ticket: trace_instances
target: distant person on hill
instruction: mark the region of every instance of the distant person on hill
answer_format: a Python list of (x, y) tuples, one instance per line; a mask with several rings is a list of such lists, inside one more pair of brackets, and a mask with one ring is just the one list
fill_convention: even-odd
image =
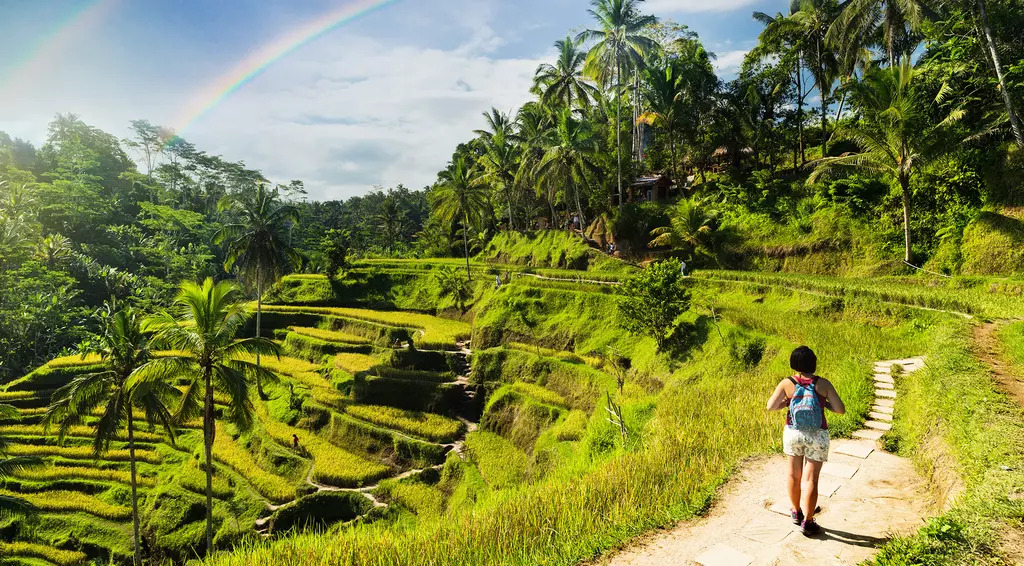
[(293, 443), (293, 447), (296, 451), (300, 450), (300, 445), (299, 440), (297, 436), (297, 434), (293, 434), (293, 440), (292, 438)]
[(821, 532), (821, 528), (814, 520), (814, 515), (817, 510), (818, 482), (822, 465), (828, 458), (830, 440), (824, 409), (828, 409), (837, 414), (845, 414), (845, 406), (831, 382), (815, 375), (817, 362), (815, 353), (807, 346), (800, 346), (791, 353), (791, 368), (798, 373), (779, 382), (767, 404), (767, 409), (771, 411), (788, 408), (783, 437), (784, 452), (789, 458), (788, 489), (791, 505), (791, 517), (794, 523), (800, 525), (804, 536), (813, 536)]
[(681, 261), (681, 275), (682, 277), (686, 277), (686, 268), (687, 266), (685, 261)]

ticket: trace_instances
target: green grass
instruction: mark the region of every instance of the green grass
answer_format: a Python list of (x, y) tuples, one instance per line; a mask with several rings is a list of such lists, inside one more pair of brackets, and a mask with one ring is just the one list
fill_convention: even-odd
[[(965, 323), (944, 327), (928, 349), (925, 369), (905, 375), (897, 380), (899, 395), (893, 430), (889, 435), (889, 444), (927, 470), (935, 466), (952, 467), (963, 486), (963, 493), (952, 502), (952, 508), (932, 520), (914, 536), (897, 538), (882, 548), (871, 564), (882, 566), (925, 564), (932, 566), (989, 565), (1004, 564), (999, 542), (1010, 529), (1018, 532), (1024, 517), (1024, 502), (1019, 495), (1024, 482), (1024, 410), (997, 390), (985, 367), (971, 353), (968, 346), (971, 330)], [(939, 493), (950, 486), (938, 484)]]
[[(55, 438), (57, 434), (57, 427), (52, 427), (48, 430), (42, 425), (32, 425), (18, 424), (16, 425), (0, 425), (0, 436), (18, 435), (21, 436), (51, 436)], [(67, 434), (68, 437), (91, 438), (95, 436), (95, 428), (83, 425), (69, 427)], [(143, 442), (159, 442), (164, 438), (162, 434), (152, 433), (144, 431), (136, 431), (134, 434), (136, 441)], [(126, 440), (125, 435), (118, 435), (117, 440)]]
[(303, 327), (291, 326), (289, 330), (298, 334), (315, 338), (326, 341), (359, 344), (370, 344), (371, 340), (359, 335), (345, 332), (328, 330), (319, 328)]
[(131, 511), (129, 507), (109, 504), (97, 498), (76, 491), (50, 491), (24, 494), (0, 489), (0, 495), (22, 498), (42, 510), (54, 512), (81, 512), (111, 520), (122, 521), (131, 519)]
[(381, 311), (358, 308), (332, 307), (310, 307), (279, 305), (267, 305), (263, 308), (271, 312), (292, 312), (339, 316), (383, 325), (416, 329), (419, 334), (413, 338), (418, 346), (427, 349), (439, 349), (452, 348), (457, 340), (468, 338), (472, 327), (466, 322), (437, 317), (420, 313), (404, 311)]
[[(34, 481), (53, 481), (74, 478), (92, 480), (118, 482), (126, 485), (130, 483), (130, 472), (117, 469), (107, 469), (79, 466), (37, 466), (14, 471), (12, 475), (18, 478)], [(157, 484), (155, 478), (138, 475), (137, 484), (144, 487), (151, 487)]]
[(240, 474), (262, 495), (273, 502), (283, 502), (293, 499), (296, 494), (296, 487), (288, 480), (262, 468), (256, 461), (250, 453), (229, 435), (223, 426), (218, 423), (213, 449), (214, 457)]
[(1014, 368), (1017, 376), (1024, 376), (1024, 321), (1017, 322), (1009, 323), (999, 329), (998, 337), (1003, 346), (1006, 354)]
[(694, 274), (695, 278), (717, 281), (728, 281), (789, 288), (838, 297), (864, 298), (913, 306), (952, 311), (976, 316), (1005, 318), (1024, 316), (1024, 281), (999, 278), (961, 277), (955, 278), (915, 277), (841, 278), (807, 275), (702, 270)]
[(367, 372), (379, 364), (379, 360), (373, 356), (362, 354), (345, 352), (337, 354), (334, 358), (334, 365), (339, 368), (353, 375), (363, 372)]
[(529, 458), (512, 443), (499, 435), (483, 431), (479, 431), (467, 435), (466, 446), (470, 452), (470, 457), (477, 466), (484, 479), (491, 488), (497, 490), (506, 489), (522, 484), (526, 478), (526, 470), (529, 464)]
[(10, 543), (0, 542), (0, 556), (25, 557), (34, 557), (43, 559), (59, 566), (75, 566), (84, 563), (87, 557), (84, 553), (78, 551), (62, 550), (43, 545), (23, 542), (16, 542)]
[[(33, 456), (37, 457), (54, 456), (70, 459), (97, 459), (93, 446), (70, 446), (48, 445), (15, 444), (8, 447), (8, 453), (13, 456)], [(128, 449), (113, 449), (100, 453), (98, 459), (110, 461), (129, 461), (130, 454)], [(145, 450), (136, 448), (135, 453), (136, 461), (158, 464), (162, 461), (159, 452), (152, 450)]]
[(258, 408), (257, 412), (260, 418), (260, 424), (273, 439), (285, 446), (291, 446), (293, 434), (298, 436), (302, 448), (309, 453), (313, 460), (315, 480), (339, 487), (360, 487), (386, 476), (391, 471), (388, 466), (367, 460), (338, 447), (305, 429), (290, 426), (272, 419), (264, 410)]
[(387, 406), (369, 405), (350, 405), (345, 408), (345, 412), (352, 416), (384, 427), (394, 429), (421, 438), (443, 443), (451, 442), (457, 438), (465, 428), (461, 421), (435, 414), (415, 411), (409, 411)]
[[(505, 488), (489, 495), (478, 491), (462, 492), (475, 467), (467, 468), (454, 486), (448, 512), (439, 520), (421, 519), (416, 529), (393, 529), (384, 524), (323, 536), (301, 535), (211, 558), (210, 564), (382, 564), (405, 563), (461, 564), (575, 564), (652, 528), (668, 525), (704, 509), (713, 492), (743, 457), (781, 449), (781, 415), (764, 413), (762, 404), (776, 383), (788, 373), (788, 351), (797, 343), (808, 343), (819, 352), (823, 374), (836, 384), (850, 412), (829, 422), (837, 436), (858, 428), (871, 400), (870, 361), (918, 354), (926, 349), (930, 318), (917, 322), (891, 320), (881, 326), (802, 315), (800, 325), (792, 325), (793, 313), (810, 311), (816, 303), (810, 298), (775, 293), (756, 303), (756, 297), (734, 292), (719, 298), (727, 326), (741, 324), (754, 332), (769, 334), (763, 361), (753, 369), (739, 366), (712, 330), (707, 343), (664, 381), (662, 390), (653, 398), (638, 384), (626, 389), (627, 423), (644, 438), (622, 447), (614, 429), (598, 418), (587, 424), (577, 457), (570, 456), (569, 464), (539, 480), (530, 457), (514, 449), (508, 440), (486, 432), (468, 435), (470, 454), (489, 485)], [(598, 329), (608, 326), (608, 318), (588, 321)], [(729, 399), (729, 403), (711, 403), (710, 399)]]

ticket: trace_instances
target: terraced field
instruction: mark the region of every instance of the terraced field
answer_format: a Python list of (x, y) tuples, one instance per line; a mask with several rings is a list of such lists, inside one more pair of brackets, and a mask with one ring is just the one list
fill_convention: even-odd
[[(347, 308), (313, 309), (288, 305), (267, 305), (268, 314), (281, 320), (275, 334), (287, 353), (283, 357), (263, 356), (260, 362), (277, 376), (278, 382), (263, 384), (268, 398), (255, 403), (256, 426), (245, 433), (218, 421), (214, 445), (215, 545), (223, 547), (257, 532), (267, 535), (311, 521), (326, 525), (388, 506), (384, 502), (365, 503), (378, 482), (392, 476), (410, 477), (421, 469), (437, 467), (467, 429), (457, 417), (466, 407), (465, 385), (455, 383), (455, 366), (469, 371), (463, 354), (392, 349), (389, 337), (407, 332), (420, 345), (453, 352), (456, 340), (469, 338), (469, 324), (422, 314)], [(97, 455), (92, 448), (93, 427), (88, 423), (69, 428), (63, 443), (41, 422), (52, 392), (75, 376), (101, 368), (97, 357), (61, 357), (0, 388), (0, 403), (16, 406), (17, 417), (0, 421), (0, 435), (9, 441), (9, 455), (40, 457), (44, 464), (20, 470), (0, 484), (0, 495), (20, 497), (39, 508), (35, 525), (18, 518), (0, 519), (0, 529), (12, 543), (0, 543), (0, 555), (19, 564), (77, 565), (92, 561), (128, 563), (132, 552), (128, 452), (121, 438), (108, 451)], [(179, 562), (202, 548), (204, 479), (201, 465), (201, 421), (181, 425), (176, 443), (138, 419), (135, 433), (143, 538), (162, 557)], [(330, 504), (346, 511), (326, 518), (311, 497), (339, 497)], [(355, 491), (358, 497), (343, 498), (347, 490)], [(217, 395), (218, 407), (227, 400)]]

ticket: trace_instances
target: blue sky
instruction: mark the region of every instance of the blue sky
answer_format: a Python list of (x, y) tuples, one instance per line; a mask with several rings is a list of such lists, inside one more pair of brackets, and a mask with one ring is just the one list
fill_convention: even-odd
[[(345, 198), (400, 183), (415, 189), (431, 183), (454, 149), (481, 126), (481, 113), (493, 106), (509, 112), (528, 99), (530, 80), (537, 65), (553, 58), (553, 41), (590, 25), (587, 0), (402, 0), (317, 39), (283, 58), (181, 133), (202, 149), (261, 169), (274, 181), (302, 179), (315, 199)], [(257, 0), (201, 1), (112, 0), (108, 10), (63, 36), (59, 45), (49, 40), (62, 21), (91, 3), (78, 0), (0, 0), (0, 93), (0, 129), (38, 144), (45, 139), (47, 123), (56, 112), (76, 112), (87, 122), (119, 136), (126, 135), (129, 120), (142, 118), (168, 125), (196, 95), (256, 49), (347, 0)], [(753, 46), (760, 26), (750, 18), (753, 11), (778, 12), (789, 4), (784, 0), (647, 0), (645, 11), (690, 26), (719, 57), (716, 63), (723, 78), (733, 75), (746, 50)]]

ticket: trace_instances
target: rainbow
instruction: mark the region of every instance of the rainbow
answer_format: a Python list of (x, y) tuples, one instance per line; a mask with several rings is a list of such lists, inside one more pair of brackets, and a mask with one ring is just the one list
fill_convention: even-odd
[(293, 30), (253, 53), (240, 62), (227, 73), (210, 84), (196, 95), (178, 117), (171, 122), (173, 131), (179, 135), (216, 106), (236, 92), (275, 63), (303, 46), (338, 28), (376, 11), (396, 3), (401, 0), (349, 0), (345, 5), (328, 12)]
[(57, 60), (75, 40), (81, 37), (103, 19), (120, 0), (91, 0), (81, 4), (78, 9), (72, 10), (47, 34), (31, 49), (27, 50), (24, 57), (13, 65), (6, 75), (6, 80), (0, 81), (0, 92), (4, 99), (11, 100), (12, 91), (18, 86), (31, 84), (37, 74), (46, 70), (49, 64)]

